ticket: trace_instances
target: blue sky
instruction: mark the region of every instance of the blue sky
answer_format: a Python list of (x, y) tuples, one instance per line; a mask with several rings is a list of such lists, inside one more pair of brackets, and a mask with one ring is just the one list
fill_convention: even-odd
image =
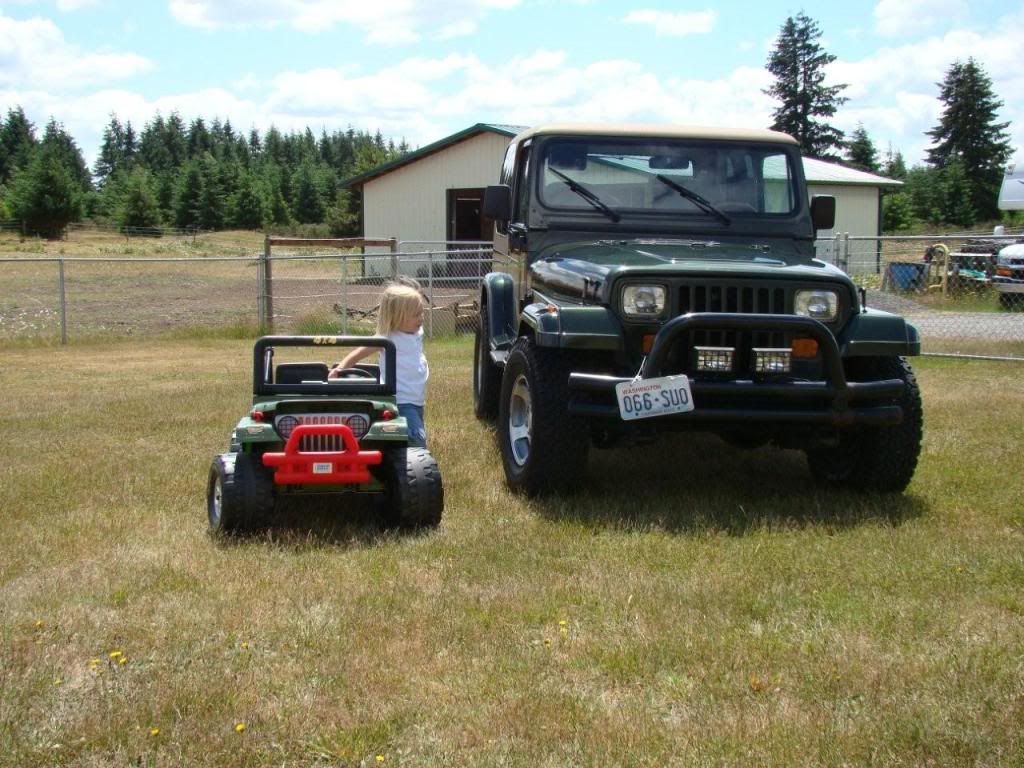
[(1024, 4), (1005, 0), (888, 0), (800, 5), (774, 1), (665, 2), (660, 0), (119, 0), (0, 0), (0, 111), (20, 104), (40, 130), (51, 116), (62, 122), (77, 140), (91, 164), (111, 112), (139, 129), (157, 113), (230, 120), (235, 129), (334, 130), (351, 126), (422, 146), (478, 122), (531, 125), (550, 120), (647, 121), (767, 127), (775, 103), (762, 92), (772, 81), (764, 66), (784, 20), (802, 10), (821, 25), (823, 46), (838, 59), (829, 69), (829, 82), (849, 84), (834, 123), (848, 133), (861, 121), (882, 154), (891, 145), (911, 164), (921, 161), (940, 112), (937, 86), (952, 62), (974, 56), (992, 79), (1019, 163), (1024, 155)]

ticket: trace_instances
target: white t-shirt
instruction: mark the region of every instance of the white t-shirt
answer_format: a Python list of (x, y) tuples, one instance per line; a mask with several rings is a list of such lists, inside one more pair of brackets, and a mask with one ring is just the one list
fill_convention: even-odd
[[(388, 334), (386, 338), (392, 341), (396, 348), (396, 402), (421, 406), (425, 405), (425, 395), (426, 383), (429, 376), (429, 367), (423, 349), (423, 332), (421, 328), (417, 333), (408, 333), (397, 331)], [(386, 378), (386, 356), (381, 353), (381, 376)]]

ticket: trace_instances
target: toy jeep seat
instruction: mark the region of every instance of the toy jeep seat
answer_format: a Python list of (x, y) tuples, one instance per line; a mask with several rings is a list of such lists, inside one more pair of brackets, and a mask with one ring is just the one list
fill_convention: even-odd
[(328, 368), (325, 363), (311, 362), (299, 362), (295, 363), (282, 363), (277, 365), (275, 373), (275, 384), (298, 384), (308, 381), (326, 382), (328, 377)]

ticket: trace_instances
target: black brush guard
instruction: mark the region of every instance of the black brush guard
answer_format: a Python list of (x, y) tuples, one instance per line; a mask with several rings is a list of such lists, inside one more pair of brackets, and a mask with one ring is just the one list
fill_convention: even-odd
[[(848, 382), (843, 371), (842, 360), (836, 340), (827, 327), (815, 319), (789, 315), (713, 313), (691, 313), (670, 320), (658, 332), (640, 370), (640, 379), (662, 377), (666, 361), (677, 340), (684, 334), (702, 330), (752, 332), (777, 331), (817, 340), (825, 377), (823, 381), (761, 381), (744, 379), (719, 381), (690, 379), (695, 408), (692, 412), (655, 417), (651, 421), (667, 420), (712, 425), (746, 422), (781, 423), (843, 427), (858, 425), (886, 426), (900, 423), (903, 417), (902, 408), (894, 404), (877, 405), (870, 402), (897, 398), (904, 393), (905, 383), (899, 379), (864, 382)], [(614, 387), (633, 378), (587, 373), (571, 373), (569, 377), (569, 411), (575, 415), (620, 419)], [(759, 400), (759, 407), (716, 406), (701, 404), (717, 397), (728, 398), (732, 403)], [(778, 401), (778, 407), (762, 407), (765, 402)], [(786, 402), (801, 404), (802, 408), (786, 408)], [(602, 402), (594, 402), (594, 395), (602, 396)]]

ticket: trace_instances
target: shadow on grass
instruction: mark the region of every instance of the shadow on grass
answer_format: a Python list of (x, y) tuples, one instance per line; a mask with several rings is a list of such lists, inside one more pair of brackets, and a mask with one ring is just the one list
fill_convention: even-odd
[(431, 534), (434, 529), (414, 530), (400, 529), (384, 525), (371, 497), (353, 494), (349, 495), (296, 498), (277, 500), (273, 517), (268, 526), (241, 536), (216, 536), (218, 544), (225, 547), (258, 545), (297, 551), (328, 547), (351, 549), (363, 548), (400, 540), (411, 539)]
[(721, 532), (739, 536), (755, 530), (812, 526), (840, 529), (871, 523), (897, 525), (926, 513), (927, 502), (910, 494), (865, 494), (830, 489), (813, 481), (802, 452), (767, 447), (749, 451), (735, 449), (712, 435), (670, 436), (651, 445), (591, 452), (585, 483), (578, 493), (535, 499), (531, 504), (543, 517), (605, 527), (649, 528), (688, 533)]

